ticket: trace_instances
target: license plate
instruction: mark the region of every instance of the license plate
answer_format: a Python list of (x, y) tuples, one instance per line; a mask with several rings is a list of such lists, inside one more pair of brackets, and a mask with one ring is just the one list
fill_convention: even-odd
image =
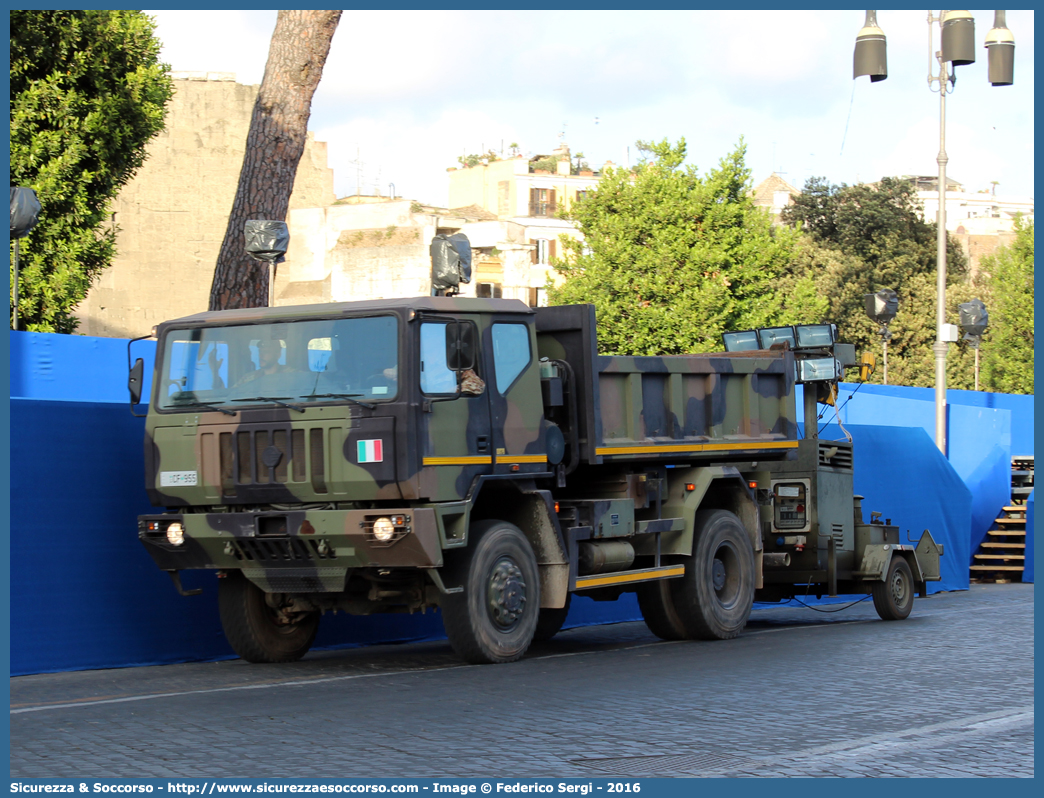
[(160, 487), (197, 486), (197, 471), (169, 471), (160, 473)]

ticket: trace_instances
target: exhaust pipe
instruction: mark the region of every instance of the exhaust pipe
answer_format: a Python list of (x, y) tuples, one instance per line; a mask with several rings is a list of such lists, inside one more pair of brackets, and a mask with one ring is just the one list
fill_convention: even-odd
[(784, 552), (782, 553), (763, 553), (763, 558), (762, 562), (764, 567), (777, 568), (788, 567), (791, 563), (790, 553)]

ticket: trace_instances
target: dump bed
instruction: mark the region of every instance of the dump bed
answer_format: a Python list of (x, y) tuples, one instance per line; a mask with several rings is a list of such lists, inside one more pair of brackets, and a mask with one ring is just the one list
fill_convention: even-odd
[(591, 464), (617, 460), (685, 460), (689, 462), (734, 459), (781, 459), (798, 446), (794, 385), (794, 359), (788, 350), (649, 357), (597, 356), (593, 305), (538, 308), (537, 325), (539, 356), (568, 363), (576, 390), (580, 459)]

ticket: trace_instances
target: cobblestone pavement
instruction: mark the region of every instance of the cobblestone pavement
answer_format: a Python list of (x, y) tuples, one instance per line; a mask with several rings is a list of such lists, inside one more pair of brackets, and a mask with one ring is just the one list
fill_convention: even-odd
[(732, 641), (664, 643), (638, 622), (571, 630), (535, 647), (523, 661), (503, 666), (462, 666), (444, 642), (314, 653), (292, 665), (258, 666), (236, 661), (18, 677), (11, 680), (11, 777), (467, 777), (858, 776), (1033, 777), (1033, 585), (974, 585), (970, 591), (918, 599), (910, 619), (896, 623), (879, 622), (869, 601), (831, 615), (797, 607), (756, 610), (744, 635)]

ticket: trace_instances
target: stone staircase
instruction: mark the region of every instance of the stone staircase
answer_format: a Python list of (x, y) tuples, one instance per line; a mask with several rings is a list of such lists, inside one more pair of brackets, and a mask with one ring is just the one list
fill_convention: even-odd
[(1021, 581), (1025, 562), (1026, 534), (1026, 500), (1033, 488), (1033, 456), (1012, 458), (1012, 503), (1002, 508), (1001, 515), (995, 522), (995, 528), (987, 531), (987, 537), (973, 557), (973, 564), (969, 567), (972, 582), (987, 582), (1000, 583)]

